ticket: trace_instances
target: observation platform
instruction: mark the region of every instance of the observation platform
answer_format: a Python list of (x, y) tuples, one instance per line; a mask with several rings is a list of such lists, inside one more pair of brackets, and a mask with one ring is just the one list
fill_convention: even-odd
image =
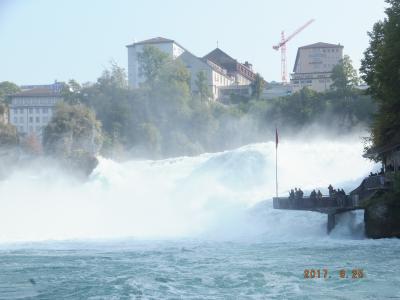
[(364, 202), (374, 196), (376, 192), (389, 189), (392, 180), (383, 175), (374, 175), (364, 179), (360, 185), (348, 195), (337, 193), (328, 196), (316, 197), (297, 197), (293, 198), (287, 197), (273, 197), (273, 209), (294, 210), (310, 211), (328, 214), (327, 230), (328, 234), (336, 226), (335, 216), (338, 214), (349, 211), (360, 209), (364, 209)]
[(316, 212), (323, 213), (328, 215), (327, 230), (328, 234), (335, 226), (335, 216), (340, 213), (359, 209), (363, 209), (358, 197), (347, 195), (336, 195), (332, 196), (325, 196), (318, 198), (304, 197), (300, 198), (278, 197), (273, 198), (273, 209), (295, 210), (310, 211)]

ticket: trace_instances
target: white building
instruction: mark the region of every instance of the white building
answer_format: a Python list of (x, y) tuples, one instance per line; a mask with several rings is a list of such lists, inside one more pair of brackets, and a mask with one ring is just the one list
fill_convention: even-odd
[(216, 64), (222, 68), (226, 70), (228, 75), (234, 78), (234, 84), (240, 86), (246, 85), (250, 85), (255, 79), (256, 75), (253, 71), (252, 65), (246, 61), (244, 64), (240, 63), (236, 60), (220, 49), (218, 47), (203, 57), (208, 60)]
[(127, 46), (128, 50), (128, 78), (129, 86), (133, 88), (138, 88), (140, 84), (146, 80), (140, 74), (139, 70), (140, 68), (138, 60), (138, 54), (142, 52), (145, 46), (151, 46), (155, 47), (164, 52), (172, 56), (173, 59), (175, 59), (181, 55), (186, 50), (174, 41), (166, 38), (158, 37), (138, 42), (137, 42)]
[(190, 80), (191, 92), (194, 93), (198, 92), (196, 84), (197, 74), (202, 71), (206, 74), (208, 85), (214, 100), (219, 99), (221, 94), (219, 89), (224, 89), (229, 86), (236, 85), (250, 85), (255, 76), (251, 68), (251, 64), (241, 64), (229, 56), (218, 48), (208, 54), (204, 57), (197, 57), (173, 40), (160, 37), (155, 38), (135, 43), (127, 46), (128, 50), (128, 79), (130, 88), (137, 88), (146, 80), (140, 74), (139, 69), (138, 54), (142, 52), (145, 46), (153, 46), (162, 51), (168, 54), (174, 59), (180, 59), (189, 71), (191, 78)]
[(197, 57), (186, 50), (179, 58), (182, 61), (189, 71), (190, 75), (190, 85), (192, 93), (197, 93), (198, 89), (196, 83), (197, 77), (200, 72), (204, 72), (206, 76), (209, 89), (212, 94), (214, 101), (220, 97), (220, 88), (234, 84), (234, 78), (228, 76), (227, 71), (209, 60)]
[(19, 93), (10, 96), (11, 100), (11, 104), (9, 106), (9, 122), (17, 128), (18, 133), (24, 136), (34, 135), (41, 139), (42, 135), (42, 130), (50, 121), (54, 111), (56, 104), (62, 101), (60, 91), (50, 87), (44, 88), (35, 88), (23, 91)]
[(331, 76), (333, 67), (339, 63), (343, 58), (343, 46), (339, 44), (338, 45), (334, 44), (324, 43), (317, 43), (301, 47), (298, 49), (295, 63), (293, 71), (294, 72), (291, 76), (291, 84), (294, 92), (299, 90), (304, 87), (308, 87), (318, 92), (322, 92), (328, 90), (332, 83)]

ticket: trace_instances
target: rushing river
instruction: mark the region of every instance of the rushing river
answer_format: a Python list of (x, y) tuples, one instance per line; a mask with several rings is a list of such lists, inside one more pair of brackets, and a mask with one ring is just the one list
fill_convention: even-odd
[[(373, 299), (400, 298), (398, 266), (400, 266), (399, 241), (394, 239), (368, 240), (364, 238), (362, 212), (349, 213), (342, 216), (338, 225), (330, 235), (326, 235), (326, 215), (309, 212), (283, 211), (272, 209), (271, 197), (275, 194), (275, 147), (273, 143), (251, 145), (227, 152), (157, 161), (135, 161), (119, 163), (103, 159), (86, 183), (79, 183), (45, 161), (36, 162), (28, 168), (16, 171), (0, 184), (0, 299), (282, 299)], [(324, 194), (329, 184), (349, 191), (357, 185), (362, 177), (377, 167), (361, 157), (362, 145), (357, 141), (342, 141), (292, 142), (279, 144), (279, 193), (286, 196), (289, 189), (296, 186), (308, 191), (319, 187)], [(320, 278), (304, 279), (304, 269), (320, 270)], [(352, 270), (362, 271), (363, 278), (352, 279)], [(345, 278), (340, 278), (340, 269), (347, 272)]]

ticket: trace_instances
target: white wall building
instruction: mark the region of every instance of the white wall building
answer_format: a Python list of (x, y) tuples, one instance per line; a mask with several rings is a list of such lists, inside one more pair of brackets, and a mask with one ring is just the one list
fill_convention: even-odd
[(11, 103), (9, 107), (9, 122), (16, 127), (19, 134), (28, 136), (31, 135), (35, 135), (39, 138), (41, 138), (43, 129), (49, 122), (51, 120), (56, 104), (63, 100), (59, 91), (49, 88), (35, 88), (30, 90), (26, 90), (10, 96), (11, 98)]
[(158, 37), (131, 44), (127, 46), (128, 50), (128, 80), (130, 87), (134, 88), (138, 88), (140, 84), (146, 80), (140, 74), (139, 70), (138, 53), (142, 53), (144, 46), (151, 46), (155, 47), (164, 52), (172, 56), (173, 59), (175, 59), (181, 55), (186, 50), (174, 41), (166, 38)]
[[(137, 88), (146, 80), (140, 74), (140, 68), (138, 60), (138, 54), (142, 52), (145, 46), (153, 46), (168, 54), (174, 59), (180, 59), (188, 69), (191, 77), (190, 84), (192, 93), (198, 92), (196, 84), (197, 74), (202, 71), (206, 74), (208, 85), (214, 100), (220, 98), (220, 89), (233, 85), (249, 85), (255, 77), (250, 64), (240, 64), (218, 48), (204, 57), (198, 57), (194, 55), (173, 40), (158, 37), (128, 45), (128, 80), (130, 88)], [(229, 71), (225, 66), (230, 67)], [(221, 63), (219, 59), (222, 56)]]
[(218, 99), (220, 95), (220, 87), (228, 86), (234, 84), (234, 78), (227, 75), (227, 71), (222, 68), (214, 63), (208, 60), (201, 58), (197, 57), (186, 50), (179, 58), (187, 68), (190, 74), (190, 85), (192, 93), (197, 93), (198, 89), (196, 83), (197, 77), (200, 72), (204, 72), (207, 78), (209, 89), (213, 96), (214, 100)]
[(331, 76), (333, 67), (339, 63), (343, 58), (343, 46), (339, 44), (338, 45), (334, 44), (324, 43), (317, 43), (301, 47), (298, 49), (295, 63), (293, 71), (294, 72), (291, 76), (291, 84), (294, 92), (299, 90), (304, 87), (308, 87), (318, 92), (322, 92), (328, 90), (332, 83)]

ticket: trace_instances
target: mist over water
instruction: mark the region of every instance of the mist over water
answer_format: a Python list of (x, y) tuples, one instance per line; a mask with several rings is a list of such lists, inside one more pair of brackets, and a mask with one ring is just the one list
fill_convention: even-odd
[[(273, 240), (325, 237), (326, 216), (316, 213), (273, 210), (271, 198), (275, 195), (275, 144), (270, 142), (250, 145), (232, 151), (156, 161), (131, 161), (121, 163), (102, 158), (87, 182), (81, 183), (65, 175), (62, 170), (41, 163), (27, 170), (17, 170), (8, 178), (0, 183), (0, 242), (81, 239), (123, 238), (128, 237), (143, 239), (187, 238), (228, 239), (263, 237)], [(362, 143), (357, 140), (333, 141), (320, 140), (307, 142), (283, 142), (279, 144), (279, 194), (287, 196), (289, 188), (300, 187), (305, 191), (321, 187), (323, 194), (329, 184), (349, 191), (376, 166), (362, 157)], [(339, 227), (333, 234), (338, 237), (351, 235), (346, 228)], [(357, 230), (359, 222), (352, 218), (348, 223)]]

